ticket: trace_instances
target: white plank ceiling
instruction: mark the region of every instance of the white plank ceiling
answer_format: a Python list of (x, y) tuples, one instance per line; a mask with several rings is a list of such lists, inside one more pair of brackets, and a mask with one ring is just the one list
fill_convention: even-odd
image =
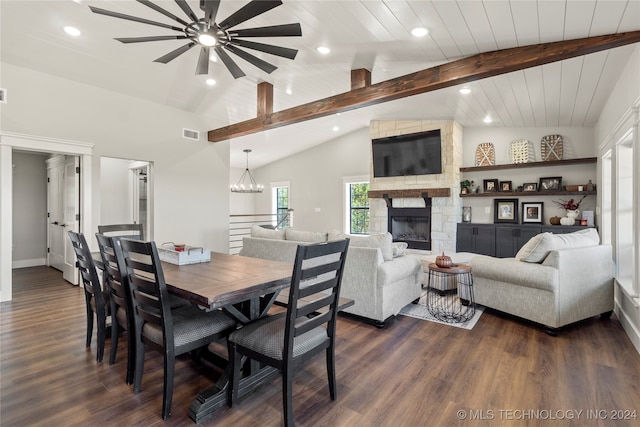
[[(274, 107), (277, 111), (350, 90), (350, 69), (369, 68), (374, 83), (471, 55), (492, 50), (620, 32), (640, 30), (640, 0), (512, 0), (425, 1), (421, 0), (284, 0), (284, 4), (237, 27), (244, 28), (299, 22), (302, 27), (303, 37), (260, 39), (256, 41), (299, 49), (295, 61), (260, 53), (254, 54), (279, 67), (270, 76), (238, 58), (237, 62), (248, 76), (235, 81), (219, 61), (211, 63), (209, 74), (218, 82), (213, 88), (204, 84), (205, 76), (194, 76), (199, 49), (193, 49), (165, 65), (151, 61), (184, 44), (182, 40), (123, 45), (112, 38), (172, 34), (169, 30), (91, 13), (89, 5), (167, 23), (169, 19), (133, 0), (66, 0), (26, 1), (0, 0), (1, 54), (2, 61), (182, 109), (204, 116), (209, 127), (201, 132), (256, 117), (256, 85), (264, 80), (274, 85)], [(464, 126), (485, 126), (481, 120), (489, 114), (495, 127), (594, 126), (608, 95), (634, 46), (628, 46), (473, 82), (470, 95), (462, 95), (454, 87), (232, 140), (231, 144), (231, 165), (244, 168), (244, 147), (253, 149), (250, 167), (254, 168), (367, 126), (370, 120), (420, 119), (456, 120)], [(248, 1), (223, 0), (217, 17), (225, 18)], [(184, 14), (175, 2), (166, 0), (153, 2), (183, 18)], [(64, 24), (80, 28), (82, 36), (73, 39), (61, 31)], [(431, 32), (424, 38), (414, 38), (409, 32), (416, 26), (424, 26)], [(321, 45), (331, 47), (331, 54), (321, 56), (315, 48)], [(198, 16), (202, 15), (197, 0), (187, 0)]]

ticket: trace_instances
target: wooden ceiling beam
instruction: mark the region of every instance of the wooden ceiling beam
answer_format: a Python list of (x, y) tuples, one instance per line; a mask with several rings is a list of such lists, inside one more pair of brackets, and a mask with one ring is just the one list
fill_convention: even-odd
[(257, 87), (257, 116), (260, 117), (274, 113), (273, 112), (273, 85), (267, 82), (260, 82)]
[(351, 90), (353, 90), (369, 86), (371, 85), (371, 72), (366, 69), (355, 69), (351, 71)]
[(245, 121), (217, 129), (208, 131), (208, 141), (215, 142), (226, 140), (351, 110), (470, 82), (503, 74), (589, 54), (630, 44), (640, 42), (640, 31), (598, 36), (511, 48), (482, 53), (413, 73), (356, 89), (340, 94)]

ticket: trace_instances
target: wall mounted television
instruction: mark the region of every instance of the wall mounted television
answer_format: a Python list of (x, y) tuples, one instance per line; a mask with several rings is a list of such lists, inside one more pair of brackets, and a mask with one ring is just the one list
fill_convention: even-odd
[(439, 129), (431, 131), (373, 139), (372, 144), (373, 163), (374, 177), (385, 177), (438, 174), (442, 174), (442, 160), (441, 133)]

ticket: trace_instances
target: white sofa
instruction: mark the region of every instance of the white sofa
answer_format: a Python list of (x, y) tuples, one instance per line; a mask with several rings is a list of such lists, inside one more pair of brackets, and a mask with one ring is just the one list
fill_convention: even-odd
[(613, 285), (614, 269), (611, 245), (599, 245), (599, 238), (595, 228), (568, 234), (541, 233), (530, 240), (518, 253), (515, 258), (495, 258), (481, 255), (475, 256), (471, 259), (475, 299), (476, 303), (544, 325), (548, 333), (555, 334), (560, 327), (597, 315), (610, 316), (614, 306), (614, 289)]
[(406, 246), (392, 243), (390, 233), (370, 236), (348, 236), (336, 231), (327, 233), (303, 231), (293, 229), (273, 230), (264, 229), (256, 226), (252, 228), (252, 236), (243, 238), (243, 246), (239, 255), (293, 263), (298, 245), (340, 239), (346, 237), (350, 238), (341, 290), (341, 297), (353, 299), (355, 304), (344, 311), (373, 321), (379, 327), (383, 327), (388, 319), (396, 315), (402, 308), (420, 297), (423, 274), (421, 263), (417, 257), (401, 253)]

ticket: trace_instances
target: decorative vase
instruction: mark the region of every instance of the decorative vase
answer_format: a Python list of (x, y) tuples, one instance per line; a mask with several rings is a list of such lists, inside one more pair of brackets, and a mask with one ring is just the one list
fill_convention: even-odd
[(565, 225), (569, 226), (574, 225), (576, 219), (580, 213), (581, 212), (578, 209), (574, 210), (567, 210), (566, 212), (567, 216), (562, 218), (561, 219), (560, 221), (561, 225)]
[(436, 265), (441, 268), (448, 268), (452, 266), (452, 259), (448, 256), (446, 256), (443, 251), (442, 255), (437, 256), (436, 259)]

